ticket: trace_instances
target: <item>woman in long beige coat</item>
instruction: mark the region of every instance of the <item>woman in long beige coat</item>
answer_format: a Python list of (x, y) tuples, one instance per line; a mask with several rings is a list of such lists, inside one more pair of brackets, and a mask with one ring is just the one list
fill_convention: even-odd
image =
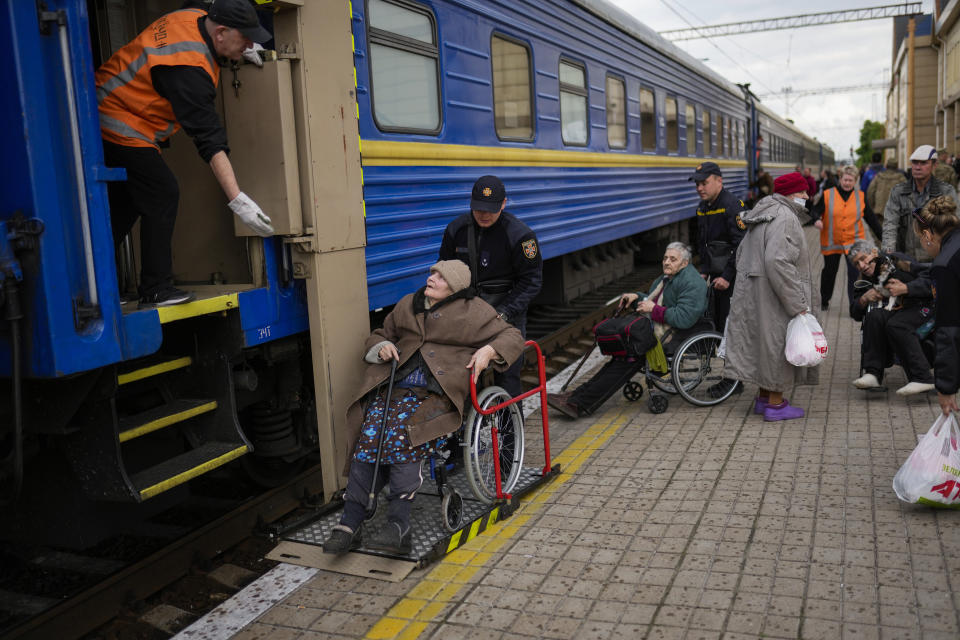
[(801, 174), (796, 172), (776, 178), (775, 194), (762, 199), (753, 209), (741, 214), (741, 219), (749, 228), (737, 251), (737, 282), (731, 302), (731, 309), (726, 329), (726, 364), (725, 375), (760, 387), (753, 410), (769, 421), (802, 418), (805, 410), (790, 405), (782, 393), (795, 384), (817, 384), (817, 369), (795, 367), (786, 360), (785, 351), (787, 325), (792, 318), (805, 312), (820, 313), (819, 293), (812, 285), (812, 267), (801, 221), (810, 219), (804, 204), (808, 196), (806, 183)]
[[(367, 547), (407, 555), (411, 549), (410, 516), (413, 500), (422, 482), (421, 460), (435, 451), (438, 439), (458, 430), (462, 422), (471, 373), (475, 379), (489, 365), (501, 372), (521, 355), (524, 341), (519, 331), (499, 317), (493, 307), (474, 295), (468, 266), (456, 259), (435, 263), (424, 288), (401, 299), (385, 319), (383, 327), (372, 332), (364, 347), (367, 366), (361, 388), (347, 412), (348, 481), (342, 518), (324, 545), (324, 552), (340, 554), (359, 544), (360, 525), (366, 513), (367, 498), (371, 488), (384, 410), (387, 414), (375, 495), (389, 479), (387, 525), (366, 542)], [(389, 408), (383, 390), (390, 376), (392, 359), (398, 361)]]

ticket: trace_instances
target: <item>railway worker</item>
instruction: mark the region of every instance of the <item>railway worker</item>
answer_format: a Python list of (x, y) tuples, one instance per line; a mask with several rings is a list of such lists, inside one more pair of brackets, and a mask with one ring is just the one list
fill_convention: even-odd
[[(502, 371), (521, 355), (524, 343), (519, 331), (500, 319), (496, 311), (474, 294), (468, 267), (458, 260), (441, 261), (432, 266), (425, 287), (402, 298), (384, 320), (383, 327), (374, 331), (366, 341), (363, 357), (367, 363), (361, 390), (347, 410), (347, 451), (351, 454), (342, 518), (322, 547), (326, 553), (342, 554), (360, 544), (360, 525), (365, 518), (376, 462), (380, 462), (376, 477), (375, 495), (389, 482), (387, 524), (364, 543), (371, 548), (404, 555), (411, 551), (410, 518), (413, 500), (422, 482), (421, 461), (442, 445), (440, 439), (460, 428), (469, 391), (470, 368), (474, 381), (488, 365)], [(377, 452), (384, 423), (385, 385), (391, 374), (390, 360), (398, 361), (382, 440), (383, 446), (378, 459)]]
[(722, 333), (728, 313), (736, 275), (736, 265), (735, 254), (746, 228), (739, 215), (746, 209), (744, 202), (723, 187), (722, 171), (715, 162), (702, 162), (688, 179), (695, 182), (697, 192), (701, 200), (697, 210), (699, 252), (700, 258), (699, 270), (704, 279), (712, 278), (710, 285), (714, 291), (714, 320), (716, 329)]
[[(456, 218), (446, 227), (439, 252), (439, 260), (459, 259), (470, 267), (472, 279), (471, 284), (477, 289), (478, 295), (496, 309), (500, 317), (519, 329), (525, 337), (527, 307), (540, 290), (542, 282), (542, 258), (536, 235), (526, 224), (504, 209), (507, 201), (505, 187), (497, 176), (487, 175), (479, 178), (474, 184), (470, 203), (471, 211)], [(520, 377), (523, 361), (520, 357), (507, 372), (495, 377), (496, 382), (514, 397), (522, 392)]]
[[(858, 284), (857, 295), (851, 303), (850, 314), (853, 319), (862, 322), (861, 367), (864, 373), (852, 383), (854, 387), (865, 390), (880, 389), (885, 369), (893, 364), (894, 354), (902, 366), (908, 383), (897, 390), (897, 394), (903, 396), (926, 392), (934, 388), (929, 363), (921, 345), (921, 338), (916, 331), (933, 316), (933, 301), (929, 279), (921, 277), (917, 263), (911, 263), (904, 254), (882, 257), (873, 242), (867, 238), (854, 241), (849, 253), (850, 259), (860, 272), (863, 279)], [(892, 309), (885, 308), (889, 295), (898, 296)]]
[(934, 169), (934, 176), (938, 179), (949, 184), (956, 189), (958, 182), (957, 174), (949, 161), (949, 154), (945, 148), (937, 149), (938, 161)]
[(859, 176), (857, 168), (851, 165), (842, 167), (838, 185), (825, 190), (821, 199), (816, 202), (812, 211), (816, 226), (820, 229), (820, 242), (824, 263), (821, 273), (820, 286), (822, 309), (828, 309), (833, 292), (841, 257), (846, 260), (847, 288), (848, 304), (854, 300), (854, 283), (856, 279), (856, 270), (847, 258), (847, 254), (853, 242), (866, 238), (865, 220), (876, 232), (880, 232), (879, 224), (866, 207), (864, 194), (858, 189), (857, 182)]
[(801, 223), (810, 219), (805, 203), (808, 198), (806, 182), (799, 173), (790, 173), (775, 179), (775, 194), (763, 199), (751, 210), (741, 216), (748, 229), (737, 253), (737, 270), (743, 276), (735, 290), (725, 334), (726, 342), (726, 375), (745, 383), (755, 384), (760, 388), (754, 404), (754, 413), (763, 414), (765, 422), (802, 418), (805, 414), (803, 408), (792, 406), (782, 393), (796, 384), (817, 384), (818, 373), (815, 367), (793, 367), (784, 356), (788, 323), (795, 315), (819, 312), (819, 297), (812, 283), (811, 263)]
[(240, 190), (230, 161), (226, 134), (215, 107), (221, 65), (241, 60), (254, 43), (264, 43), (272, 37), (258, 22), (256, 11), (248, 0), (214, 0), (207, 11), (200, 8), (186, 8), (162, 16), (116, 53), (95, 72), (106, 166), (126, 168), (127, 181), (108, 183), (114, 241), (118, 245), (139, 217), (141, 221), (141, 278), (139, 290), (141, 306), (163, 306), (187, 302), (194, 296), (173, 286), (171, 244), (180, 191), (174, 175), (161, 157), (160, 148), (166, 146), (170, 136), (182, 127), (193, 140), (202, 159), (207, 162), (226, 196), (230, 209), (261, 237), (274, 234), (270, 219), (255, 202)]
[(937, 161), (935, 149), (930, 145), (921, 145), (910, 155), (911, 167), (911, 178), (905, 182), (892, 188), (883, 216), (882, 250), (889, 253), (895, 251), (905, 253), (920, 262), (931, 262), (931, 256), (915, 232), (911, 221), (912, 212), (921, 208), (931, 200), (940, 196), (947, 196), (957, 201), (956, 191), (951, 185), (936, 178), (933, 173)]

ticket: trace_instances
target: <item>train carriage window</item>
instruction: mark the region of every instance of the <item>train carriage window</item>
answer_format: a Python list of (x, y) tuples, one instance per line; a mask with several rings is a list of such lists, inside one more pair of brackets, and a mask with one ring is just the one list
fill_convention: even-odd
[(588, 96), (586, 86), (586, 72), (584, 66), (565, 60), (560, 60), (559, 67), (561, 122), (561, 131), (564, 144), (573, 145), (586, 145), (588, 140)]
[(441, 123), (437, 40), (434, 18), (427, 8), (407, 2), (393, 2), (385, 0), (368, 0), (367, 9), (372, 102), (375, 121), (379, 129), (387, 131), (401, 131), (439, 133)]
[(706, 157), (711, 156), (713, 152), (712, 147), (711, 122), (711, 116), (708, 110), (704, 109), (702, 112), (702, 119), (703, 155)]
[(531, 58), (529, 49), (524, 45), (495, 34), (492, 39), (491, 47), (493, 70), (493, 85), (494, 117), (496, 133), (501, 139), (522, 140), (530, 141), (534, 136)]
[(641, 146), (643, 150), (655, 151), (657, 146), (656, 137), (656, 126), (655, 97), (652, 90), (641, 88), (639, 96), (640, 100), (641, 128)]
[(696, 125), (695, 106), (688, 103), (685, 109), (685, 115), (686, 148), (688, 156), (696, 156)]
[(730, 118), (725, 118), (726, 124), (725, 144), (726, 148), (726, 156), (731, 157), (733, 154), (733, 140), (734, 138), (733, 123)]
[(626, 148), (627, 142), (625, 85), (623, 80), (612, 76), (606, 76), (606, 109), (608, 145), (612, 148)]
[(676, 98), (670, 97), (665, 97), (665, 123), (666, 149), (668, 153), (678, 153), (679, 149), (679, 136), (678, 113), (677, 102)]
[(718, 114), (717, 119), (717, 143), (716, 156), (721, 157), (725, 156), (724, 139), (725, 133), (724, 122), (724, 118), (722, 114)]

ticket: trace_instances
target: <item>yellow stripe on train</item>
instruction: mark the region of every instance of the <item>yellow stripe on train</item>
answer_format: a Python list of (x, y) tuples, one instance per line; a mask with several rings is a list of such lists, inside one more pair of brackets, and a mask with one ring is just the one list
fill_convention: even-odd
[[(533, 166), (556, 167), (659, 167), (694, 168), (702, 159), (690, 157), (680, 157), (618, 152), (597, 152), (508, 147), (497, 147), (375, 140), (363, 139), (362, 144), (362, 166)], [(722, 167), (746, 168), (746, 161), (737, 159), (711, 159)]]

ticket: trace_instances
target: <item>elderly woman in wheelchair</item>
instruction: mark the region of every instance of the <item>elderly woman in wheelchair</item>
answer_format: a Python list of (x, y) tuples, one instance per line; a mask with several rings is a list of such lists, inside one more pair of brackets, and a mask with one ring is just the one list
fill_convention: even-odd
[(460, 429), (469, 391), (469, 368), (475, 380), (488, 365), (501, 372), (521, 355), (525, 343), (519, 331), (498, 317), (496, 311), (472, 292), (469, 268), (459, 260), (441, 261), (432, 267), (425, 287), (401, 299), (385, 319), (383, 327), (373, 332), (366, 342), (365, 359), (368, 363), (360, 392), (347, 411), (349, 464), (343, 515), (322, 547), (326, 553), (341, 554), (360, 545), (360, 526), (376, 507), (376, 496), (389, 481), (387, 524), (363, 543), (369, 548), (404, 555), (411, 551), (410, 516), (414, 498), (422, 483), (422, 460), (436, 454), (448, 435)]
[[(690, 264), (691, 251), (684, 243), (674, 242), (667, 245), (662, 263), (663, 274), (655, 280), (647, 294), (623, 293), (620, 303), (620, 309), (632, 307), (650, 318), (662, 352), (656, 347), (648, 357), (611, 358), (596, 375), (569, 394), (547, 394), (550, 406), (565, 416), (573, 418), (590, 414), (619, 388), (625, 386), (624, 393), (630, 400), (639, 398), (643, 388), (629, 378), (645, 367), (647, 382), (667, 393), (679, 393), (691, 403), (704, 406), (720, 402), (734, 392), (736, 383), (722, 376), (722, 362), (718, 350), (722, 336), (715, 331), (710, 320), (704, 317), (708, 307), (708, 286), (694, 266)], [(659, 413), (667, 409), (666, 397), (654, 394), (648, 403), (652, 412)]]

